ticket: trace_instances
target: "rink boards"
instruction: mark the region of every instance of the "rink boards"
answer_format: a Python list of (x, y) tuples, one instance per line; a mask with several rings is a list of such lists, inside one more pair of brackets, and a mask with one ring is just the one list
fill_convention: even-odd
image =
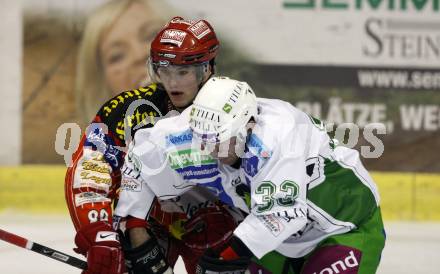
[[(10, 210), (28, 213), (42, 213), (67, 214), (67, 209), (64, 198), (64, 179), (66, 167), (55, 165), (29, 165), (31, 166), (7, 167), (0, 167), (0, 211)], [(440, 174), (389, 172), (372, 172), (372, 176), (378, 185), (380, 190), (382, 211), (385, 221), (440, 221), (440, 211), (436, 210), (440, 207)]]

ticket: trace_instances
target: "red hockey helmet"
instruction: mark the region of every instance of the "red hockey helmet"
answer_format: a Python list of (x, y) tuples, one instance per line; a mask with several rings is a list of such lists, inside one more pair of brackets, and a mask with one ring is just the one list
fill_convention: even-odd
[(192, 21), (194, 20), (185, 20), (181, 17), (174, 17), (156, 36), (151, 44), (150, 57), (150, 61), (154, 67), (160, 66), (177, 65), (186, 65), (206, 63), (212, 60), (216, 57), (219, 47), (219, 43), (214, 30), (210, 24), (204, 20)]

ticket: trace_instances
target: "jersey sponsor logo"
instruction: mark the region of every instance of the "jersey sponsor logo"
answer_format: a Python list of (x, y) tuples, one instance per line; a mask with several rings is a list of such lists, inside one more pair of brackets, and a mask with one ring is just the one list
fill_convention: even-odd
[(180, 145), (190, 143), (192, 142), (193, 135), (191, 130), (189, 129), (177, 134), (171, 134), (165, 137), (166, 141), (166, 146), (168, 147), (174, 145)]
[(183, 212), (184, 211), (188, 218), (191, 218), (198, 210), (206, 208), (212, 208), (216, 206), (214, 202), (209, 200), (206, 200), (208, 201), (198, 203), (194, 203), (196, 204), (190, 202), (185, 206), (179, 205)]
[(93, 172), (107, 174), (109, 174), (111, 171), (109, 166), (101, 161), (97, 161), (95, 157), (94, 159), (90, 160), (84, 160), (81, 164), (83, 170), (87, 170)]
[[(127, 112), (130, 110), (133, 110), (132, 106), (136, 108), (131, 116), (127, 113), (116, 124), (115, 131), (119, 139), (124, 141), (127, 140), (131, 140), (132, 136), (137, 129), (145, 127), (150, 127), (155, 124), (162, 115), (159, 109), (151, 102), (145, 99), (140, 99), (131, 103)], [(155, 110), (148, 110), (144, 111), (146, 107), (151, 107)], [(123, 148), (119, 149), (124, 151)]]
[(135, 179), (139, 179), (140, 177), (140, 172), (138, 172), (131, 168), (125, 165), (121, 168), (122, 174), (132, 177)]
[(110, 177), (111, 170), (110, 166), (105, 161), (101, 160), (103, 154), (95, 153), (92, 159), (86, 159), (87, 155), (84, 156), (80, 166), (76, 172), (79, 173), (79, 178), (82, 180), (75, 181), (74, 188), (89, 187), (96, 188), (96, 189), (108, 191), (109, 187), (111, 186), (112, 182), (111, 175)]
[(246, 174), (253, 177), (258, 173), (261, 168), (267, 161), (271, 157), (272, 153), (262, 142), (255, 134), (251, 134), (246, 144), (246, 154), (243, 160), (242, 167)]
[[(212, 178), (218, 175), (219, 173), (217, 164), (213, 164), (211, 165), (204, 165), (200, 167), (197, 167), (191, 166), (180, 169), (176, 169), (176, 173), (177, 172), (182, 176), (184, 180), (196, 180), (207, 179)], [(190, 185), (187, 183), (183, 183), (187, 186)], [(174, 186), (177, 188), (179, 187)]]
[(121, 190), (133, 192), (140, 192), (142, 189), (142, 183), (138, 181), (124, 176), (121, 181)]
[(187, 34), (186, 32), (180, 30), (174, 29), (167, 29), (169, 30), (165, 30), (162, 35), (160, 41), (162, 43), (169, 43), (177, 45), (179, 47), (181, 46)]
[[(85, 146), (94, 146), (99, 152), (104, 153), (106, 149), (106, 144), (105, 140), (106, 136), (103, 128), (98, 125), (100, 124), (95, 124), (88, 128), (91, 129), (87, 135), (86, 141), (85, 142)], [(105, 126), (107, 125), (103, 125), (101, 126)], [(92, 128), (95, 127), (94, 129)]]
[(119, 238), (117, 233), (115, 232), (104, 231), (100, 231), (96, 234), (96, 238), (95, 240), (96, 242), (109, 241), (119, 241)]
[(303, 271), (307, 273), (320, 274), (352, 273), (356, 273), (359, 268), (359, 262), (361, 258), (362, 254), (360, 250), (346, 246), (336, 245), (334, 246), (329, 246), (320, 248), (314, 256), (309, 261), (304, 267)]
[(204, 37), (206, 35), (211, 32), (210, 28), (208, 26), (205, 22), (201, 20), (196, 23), (188, 28), (193, 35), (198, 39), (200, 39)]
[(108, 202), (111, 202), (111, 200), (102, 195), (99, 194), (95, 192), (84, 192), (76, 194), (75, 195), (75, 205), (78, 207), (83, 205), (87, 203)]
[(278, 237), (284, 230), (284, 226), (275, 216), (271, 215), (257, 215), (257, 217), (260, 221), (271, 233), (273, 235), (276, 237)]
[[(112, 113), (114, 109), (117, 109), (127, 105), (126, 100), (130, 100), (130, 103), (133, 103), (132, 100), (138, 98), (136, 99), (141, 99), (146, 98), (152, 95), (157, 89), (157, 84), (153, 83), (147, 87), (141, 87), (137, 89), (126, 91), (114, 97), (103, 106), (100, 111), (98, 115), (102, 116), (102, 113), (106, 118)], [(153, 115), (157, 117), (157, 114)]]
[(99, 152), (93, 151), (89, 149), (85, 149), (83, 157), (80, 161), (79, 166), (77, 170), (75, 170), (75, 176), (74, 187), (75, 189), (79, 188), (88, 187), (94, 188), (100, 190), (108, 191), (112, 183), (110, 172), (111, 174), (111, 169), (107, 162), (103, 160), (104, 156)]
[(81, 171), (80, 174), (81, 181), (80, 179), (78, 186), (76, 183), (74, 188), (90, 187), (95, 189), (108, 191), (108, 190), (112, 183), (112, 180), (109, 174), (103, 175), (104, 174), (99, 174), (87, 171)]
[(272, 156), (272, 152), (264, 145), (260, 138), (255, 135), (256, 134), (251, 134), (246, 144), (249, 151), (253, 153), (259, 157), (264, 158), (269, 158)]
[(243, 158), (242, 163), (242, 167), (246, 174), (247, 174), (252, 177), (253, 177), (257, 174), (259, 170), (258, 166), (259, 162), (259, 158), (256, 156), (249, 156), (251, 157), (247, 157)]
[(168, 160), (172, 169), (184, 168), (190, 166), (198, 166), (212, 164), (216, 163), (215, 159), (211, 155), (202, 154), (199, 150), (193, 149), (187, 149), (184, 150), (177, 151), (168, 153)]
[[(119, 162), (118, 160), (121, 156), (121, 148), (115, 146), (113, 141), (106, 135), (104, 130), (102, 126), (106, 127), (106, 125), (97, 123), (98, 124), (92, 124), (89, 128), (91, 129), (87, 135), (87, 137), (84, 146), (89, 146), (95, 149), (103, 155), (103, 159), (100, 160), (105, 163), (104, 159), (114, 168), (118, 166)], [(95, 127), (94, 129), (91, 127)]]

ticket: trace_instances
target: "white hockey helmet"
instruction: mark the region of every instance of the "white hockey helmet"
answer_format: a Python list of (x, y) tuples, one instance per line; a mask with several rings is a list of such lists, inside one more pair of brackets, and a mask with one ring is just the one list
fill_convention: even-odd
[(246, 125), (252, 117), (256, 117), (257, 113), (257, 102), (256, 97), (252, 89), (246, 82), (242, 82), (225, 77), (213, 77), (206, 82), (201, 89), (195, 99), (190, 114), (190, 126), (193, 132), (193, 136), (200, 141), (206, 143), (221, 143), (235, 136), (241, 141), (245, 140), (247, 134)]

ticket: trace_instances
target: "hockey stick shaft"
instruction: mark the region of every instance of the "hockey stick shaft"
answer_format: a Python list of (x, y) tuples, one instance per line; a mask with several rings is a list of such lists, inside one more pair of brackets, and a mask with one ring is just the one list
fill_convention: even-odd
[(35, 252), (48, 257), (84, 270), (87, 269), (87, 262), (59, 251), (53, 249), (34, 242), (28, 240), (22, 237), (6, 231), (1, 229), (0, 230), (0, 239), (7, 242), (15, 245)]

